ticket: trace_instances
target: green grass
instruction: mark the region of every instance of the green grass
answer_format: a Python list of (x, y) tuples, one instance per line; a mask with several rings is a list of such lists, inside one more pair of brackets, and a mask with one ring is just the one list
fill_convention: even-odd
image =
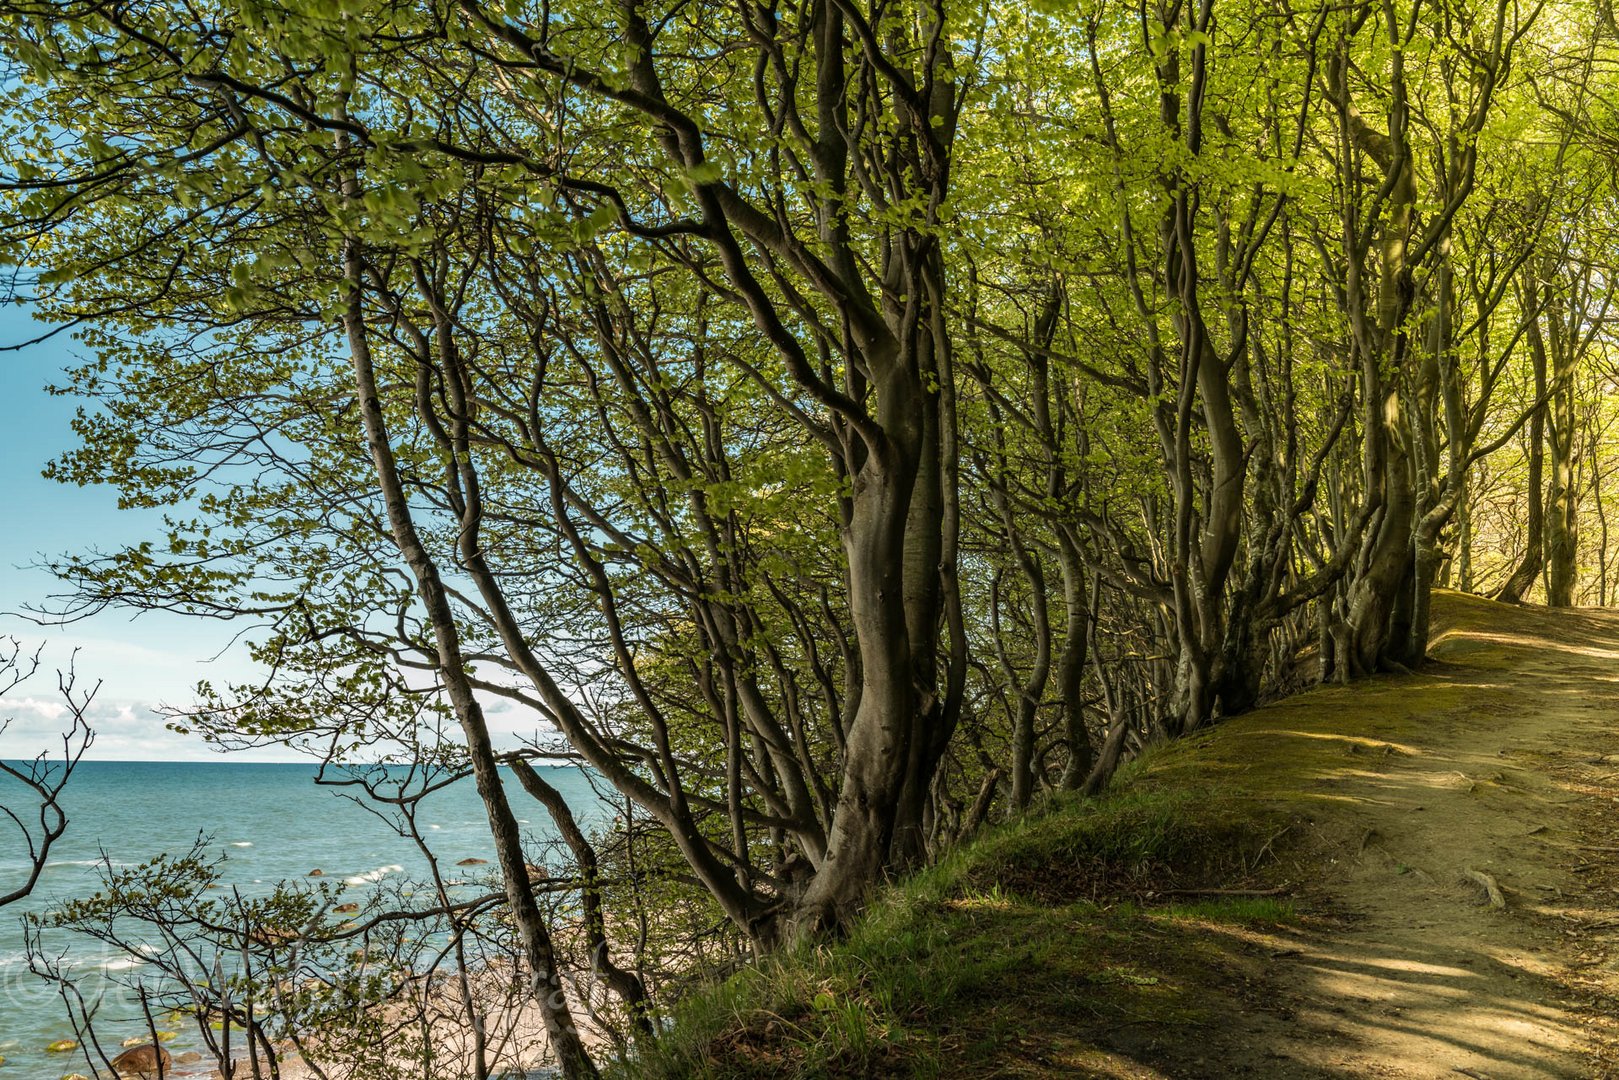
[(1153, 781), (1151, 761), (1134, 766), (1111, 795), (1095, 801), (1055, 798), (1034, 813), (990, 830), (940, 863), (883, 891), (844, 942), (788, 950), (682, 1002), (671, 1030), (615, 1074), (622, 1080), (781, 1078), (1108, 1075), (1113, 1052), (1097, 1044), (1105, 1032), (1130, 1025), (1178, 1028), (1212, 1022), (1203, 985), (1219, 978), (1225, 928), (1282, 925), (1297, 918), (1288, 900), (1268, 897), (1180, 897), (1155, 905), (1153, 896), (1246, 874), (1260, 846), (1275, 832), (1273, 819), (1234, 789), (1168, 786)]
[(1349, 778), (1384, 772), (1422, 751), (1423, 734), (1435, 725), (1477, 723), (1479, 656), (1501, 647), (1498, 606), (1446, 594), (1436, 600), (1435, 665), (1417, 678), (1376, 678), (1308, 691), (1145, 754), (1121, 771), (1110, 794), (1096, 801), (1057, 797), (1025, 817), (992, 828), (935, 866), (883, 890), (844, 942), (787, 951), (683, 1001), (665, 1035), (614, 1074), (618, 1080), (889, 1077), (1010, 1078), (1106, 1077), (1121, 1080), (1203, 1074), (1202, 1046), (1238, 1012), (1274, 1009), (1270, 958), (1314, 928), (1289, 897), (1209, 893), (1209, 887), (1252, 888), (1305, 879), (1366, 841)]

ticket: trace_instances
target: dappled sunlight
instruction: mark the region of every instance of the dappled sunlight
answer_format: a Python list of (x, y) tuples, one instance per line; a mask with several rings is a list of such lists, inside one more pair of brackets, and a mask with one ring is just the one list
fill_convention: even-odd
[(1326, 731), (1309, 731), (1294, 729), (1262, 728), (1243, 728), (1232, 733), (1234, 738), (1259, 738), (1268, 740), (1279, 738), (1297, 738), (1352, 745), (1380, 751), (1387, 750), (1404, 755), (1417, 755), (1423, 751), (1413, 746), (1370, 737)]
[(1567, 1075), (1557, 1065), (1547, 1065), (1539, 1050), (1572, 1052), (1580, 1043), (1580, 1025), (1575, 1017), (1544, 1000), (1556, 991), (1523, 967), (1499, 963), (1463, 938), (1435, 938), (1428, 952), (1413, 954), (1384, 942), (1364, 942), (1349, 933), (1328, 949), (1306, 955), (1298, 962), (1309, 974), (1313, 1001), (1355, 1001), (1357, 1009), (1308, 1012), (1367, 1048), (1377, 1048), (1379, 1061), (1418, 1069), (1433, 1052), (1435, 1040), (1443, 1044), (1458, 1068), (1473, 1067), (1496, 1077), (1503, 1066), (1516, 1066), (1515, 1076), (1551, 1078)]
[(1467, 646), (1500, 646), (1543, 654), (1552, 652), (1587, 657), (1600, 660), (1619, 660), (1619, 647), (1611, 643), (1601, 644), (1563, 639), (1549, 641), (1546, 637), (1526, 632), (1511, 632), (1498, 629), (1485, 629), (1473, 627), (1454, 627), (1433, 635), (1430, 641), (1430, 650), (1438, 655), (1451, 650), (1465, 653)]
[(1424, 962), (1412, 959), (1396, 959), (1362, 958), (1357, 961), (1363, 966), (1395, 972), (1411, 974), (1430, 974), (1460, 978), (1477, 978), (1477, 973), (1463, 968)]
[[(1203, 769), (1307, 820), (1294, 838), (1309, 855), (1282, 867), (1303, 897), (1321, 897), (1321, 913), (1298, 926), (1265, 930), (1198, 924), (1229, 955), (1246, 957), (1248, 978), (1262, 979), (1275, 1008), (1255, 1002), (1241, 1017), (1242, 1038), (1272, 1062), (1254, 1076), (1353, 1079), (1372, 1076), (1443, 1080), (1461, 1075), (1499, 1080), (1563, 1080), (1600, 1074), (1587, 1068), (1593, 1006), (1619, 984), (1619, 872), (1609, 867), (1619, 853), (1619, 642), (1619, 616), (1589, 612), (1560, 615), (1439, 593), (1432, 669), (1299, 695), (1223, 725), (1178, 768)], [(1608, 815), (1595, 840), (1585, 839), (1589, 815)], [(1497, 889), (1507, 910), (1497, 908), (1484, 882)]]

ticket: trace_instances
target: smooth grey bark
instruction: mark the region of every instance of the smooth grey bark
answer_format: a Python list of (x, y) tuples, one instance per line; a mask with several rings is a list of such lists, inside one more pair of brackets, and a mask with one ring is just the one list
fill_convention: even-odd
[(1079, 790), (1095, 765), (1095, 754), (1085, 716), (1083, 689), (1090, 640), (1093, 635), (1100, 587), (1100, 576), (1096, 577), (1091, 584), (1088, 604), (1083, 567), (1078, 550), (1066, 530), (1060, 530), (1058, 538), (1059, 561), (1062, 575), (1065, 616), (1064, 644), (1057, 663), (1057, 696), (1062, 710), (1068, 757), (1058, 785), (1064, 790)]
[[(516, 925), (546, 1034), (566, 1080), (594, 1080), (598, 1072), (583, 1043), (565, 995), (555, 951), (528, 877), (518, 824), (505, 794), (482, 707), (474, 694), (454, 614), (437, 565), (419, 535), (398, 468), (380, 398), (363, 307), (364, 269), (358, 242), (351, 239), (344, 243), (344, 276), (349, 293), (342, 318), (355, 380), (355, 398), (395, 544), (410, 570), (433, 633), (438, 662), (438, 672), (463, 732), (476, 786), (485, 809), (513, 920)], [(345, 184), (345, 195), (353, 199), (358, 187), (351, 180)]]
[(1583, 350), (1582, 341), (1595, 331), (1588, 326), (1601, 323), (1606, 313), (1606, 302), (1601, 313), (1586, 310), (1591, 272), (1588, 268), (1565, 283), (1566, 295), (1546, 304), (1548, 315), (1547, 345), (1551, 360), (1547, 429), (1550, 473), (1545, 497), (1546, 589), (1549, 607), (1572, 606), (1578, 578), (1578, 514), (1576, 369)]
[(574, 858), (582, 882), (581, 896), (587, 943), (591, 953), (593, 968), (625, 1006), (637, 1035), (642, 1038), (652, 1036), (653, 1030), (645, 988), (638, 975), (617, 965), (612, 957), (601, 893), (599, 860), (595, 849), (578, 824), (572, 809), (559, 791), (545, 780), (529, 762), (520, 758), (508, 758), (508, 765), (524, 789), (544, 806)]
[(1540, 578), (1545, 561), (1545, 500), (1544, 475), (1548, 372), (1546, 352), (1538, 318), (1530, 326), (1527, 333), (1533, 367), (1536, 402), (1530, 422), (1527, 448), (1528, 468), (1526, 495), (1525, 544), (1521, 559), (1493, 598), (1508, 603), (1519, 603)]

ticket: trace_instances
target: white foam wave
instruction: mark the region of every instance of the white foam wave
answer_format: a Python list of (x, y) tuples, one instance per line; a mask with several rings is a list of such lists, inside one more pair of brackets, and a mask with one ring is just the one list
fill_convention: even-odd
[(398, 873), (403, 871), (403, 866), (398, 864), (389, 864), (364, 873), (344, 878), (344, 884), (355, 886), (370, 884), (379, 881), (391, 873)]
[(101, 965), (103, 971), (112, 972), (130, 970), (144, 966), (147, 962), (131, 957), (124, 957), (110, 959)]
[(254, 846), (252, 842), (240, 841), (242, 842), (231, 842), (230, 846), (238, 848), (249, 848)]

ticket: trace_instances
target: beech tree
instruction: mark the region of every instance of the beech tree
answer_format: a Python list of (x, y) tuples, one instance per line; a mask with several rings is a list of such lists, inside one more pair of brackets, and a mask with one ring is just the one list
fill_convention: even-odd
[[(88, 352), (65, 381), (86, 403), (58, 479), (114, 485), (125, 502), (167, 510), (168, 533), (119, 551), (63, 554), (73, 614), (119, 604), (250, 623), (261, 683), (204, 687), (180, 723), (219, 739), (317, 740), (339, 759), (392, 732), (423, 701), (453, 720), (500, 856), (506, 906), (565, 1073), (589, 1075), (549, 918), (531, 883), (512, 799), (560, 805), (524, 764), (557, 757), (585, 766), (625, 802), (620, 839), (653, 822), (688, 894), (756, 952), (844, 927), (879, 882), (1050, 790), (1095, 794), (1127, 755), (1308, 684), (1420, 664), (1434, 583), (1498, 589), (1514, 567), (1480, 564), (1482, 537), (1530, 529), (1510, 595), (1531, 596), (1544, 558), (1553, 603), (1578, 597), (1583, 513), (1603, 516), (1611, 467), (1583, 431), (1611, 421), (1602, 372), (1612, 278), (1602, 261), (1604, 77), (1612, 46), (1597, 10), (1438, 0), (1284, 6), (1216, 0), (1049, 5), (525, 3), (257, 0), (205, 5), (2, 1), (0, 47), (9, 61), (0, 233), (22, 297)], [(587, 835), (558, 821), (578, 867), (591, 966), (643, 1021), (657, 994), (624, 963)], [(497, 698), (527, 709), (549, 733), (529, 747), (501, 744), (485, 714)]]

